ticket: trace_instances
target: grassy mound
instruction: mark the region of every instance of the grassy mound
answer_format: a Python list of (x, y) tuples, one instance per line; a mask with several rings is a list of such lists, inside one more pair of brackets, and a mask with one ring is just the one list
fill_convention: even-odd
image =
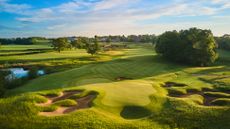
[(178, 96), (187, 94), (187, 91), (185, 89), (179, 88), (168, 88), (168, 92), (170, 96)]
[(211, 97), (224, 98), (230, 98), (230, 94), (219, 92), (205, 92), (204, 95)]
[(39, 93), (40, 95), (50, 97), (56, 97), (61, 95), (61, 93), (57, 91), (49, 91), (47, 92), (43, 92)]
[(75, 94), (69, 97), (69, 99), (73, 99), (73, 100), (84, 97), (88, 95), (98, 95), (99, 93), (95, 91), (85, 91), (79, 94)]
[(230, 99), (226, 98), (218, 98), (220, 99), (216, 99), (211, 102), (211, 104), (219, 106), (230, 106)]
[(45, 106), (39, 107), (39, 110), (42, 112), (52, 112), (58, 109), (58, 106), (54, 105), (49, 105), (51, 106)]
[(66, 100), (61, 100), (54, 103), (53, 104), (57, 106), (59, 106), (68, 107), (77, 105), (77, 102), (73, 100), (69, 99), (64, 99)]
[(194, 102), (195, 103), (201, 105), (203, 104), (204, 98), (203, 96), (196, 94), (192, 95), (191, 95), (186, 98), (188, 98)]

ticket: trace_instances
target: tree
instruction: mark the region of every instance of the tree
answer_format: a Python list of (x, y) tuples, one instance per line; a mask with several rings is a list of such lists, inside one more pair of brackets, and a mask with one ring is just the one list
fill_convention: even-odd
[(225, 35), (221, 37), (216, 37), (216, 41), (219, 49), (220, 48), (221, 49), (230, 51), (230, 36), (229, 35)]
[(108, 36), (106, 40), (106, 44), (107, 42), (108, 44), (111, 43), (111, 38), (113, 37), (109, 36)]
[(29, 73), (27, 74), (29, 74), (29, 78), (32, 79), (39, 77), (38, 76), (38, 68), (36, 67), (32, 67), (29, 69)]
[(86, 46), (87, 53), (91, 54), (92, 56), (97, 53), (100, 49), (98, 42), (97, 36), (95, 36), (94, 40), (93, 38), (93, 43), (87, 43)]
[(71, 43), (74, 48), (83, 49), (85, 48), (86, 43), (85, 38), (82, 38), (80, 37), (76, 40), (75, 40), (72, 42)]
[(156, 52), (160, 54), (164, 57), (168, 59), (173, 61), (191, 64), (195, 65), (204, 66), (208, 65), (214, 62), (218, 57), (218, 55), (215, 49), (216, 49), (215, 41), (213, 35), (210, 30), (203, 30), (195, 28), (192, 28), (188, 30), (183, 30), (179, 32), (175, 31), (170, 32), (166, 32), (159, 36), (156, 46)]
[(58, 39), (54, 39), (52, 44), (54, 49), (55, 50), (59, 52), (59, 53), (64, 50), (64, 49), (68, 47), (68, 42), (67, 38), (56, 38)]

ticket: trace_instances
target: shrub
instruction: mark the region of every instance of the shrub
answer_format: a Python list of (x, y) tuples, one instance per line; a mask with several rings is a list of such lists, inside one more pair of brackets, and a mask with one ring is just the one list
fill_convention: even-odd
[(34, 79), (34, 78), (38, 77), (38, 73), (36, 72), (38, 72), (38, 68), (37, 67), (33, 67), (29, 69), (29, 77), (30, 79)]
[(10, 80), (6, 80), (5, 82), (5, 86), (7, 89), (11, 89), (16, 88), (26, 83), (28, 80), (25, 76), (24, 78), (20, 78), (16, 79), (17, 78)]

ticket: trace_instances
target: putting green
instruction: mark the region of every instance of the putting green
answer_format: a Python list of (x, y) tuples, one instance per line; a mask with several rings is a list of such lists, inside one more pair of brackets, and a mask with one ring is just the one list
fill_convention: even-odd
[(92, 89), (101, 91), (105, 93), (104, 97), (101, 100), (102, 104), (106, 105), (104, 106), (117, 107), (121, 107), (129, 105), (141, 106), (145, 106), (149, 104), (150, 102), (149, 96), (155, 93), (156, 93), (156, 91), (153, 87), (149, 81), (139, 80), (129, 80), (125, 81), (109, 83), (102, 83), (85, 86), (84, 87), (84, 88), (93, 90)]

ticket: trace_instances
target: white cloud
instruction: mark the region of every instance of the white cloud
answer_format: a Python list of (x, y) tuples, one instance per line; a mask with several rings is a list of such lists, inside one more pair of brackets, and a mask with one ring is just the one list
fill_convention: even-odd
[(133, 1), (127, 0), (102, 0), (102, 1), (97, 3), (94, 8), (95, 11), (99, 10), (110, 9), (115, 7), (120, 6), (127, 4), (130, 4), (134, 2), (136, 2), (139, 0), (131, 0)]
[[(146, 25), (141, 23), (146, 20), (153, 21), (162, 17), (166, 17), (171, 16), (180, 18), (186, 16), (192, 17), (201, 16), (207, 16), (209, 17), (218, 15), (222, 10), (226, 9), (229, 3), (228, 0), (212, 0), (211, 2), (207, 0), (197, 0), (193, 1), (183, 0), (173, 0), (174, 2), (169, 2), (163, 5), (151, 4), (150, 0), (147, 6), (139, 5), (138, 2), (142, 3), (142, 0), (103, 0), (98, 2), (93, 0), (89, 1), (79, 0), (72, 0), (72, 1), (65, 3), (52, 7), (40, 9), (30, 9), (26, 8), (22, 9), (24, 11), (24, 15), (17, 18), (18, 21), (27, 22), (33, 22), (31, 23), (23, 23), (33, 26), (39, 25), (43, 26), (41, 33), (55, 36), (82, 35), (92, 36), (93, 35), (120, 34), (125, 34), (152, 33), (156, 33), (156, 31), (160, 32), (171, 29), (185, 28), (189, 26), (191, 27), (194, 26), (212, 28), (211, 24), (215, 24), (215, 22), (206, 22), (206, 25), (200, 22), (192, 23), (176, 23), (172, 24), (168, 22), (164, 24), (156, 24), (150, 23)], [(221, 28), (223, 24), (219, 25), (213, 25), (215, 30), (218, 26)], [(0, 2), (6, 3), (5, 0), (0, 0)], [(214, 5), (220, 5), (218, 6), (212, 6)], [(223, 22), (227, 22), (224, 19)]]
[(9, 3), (9, 0), (0, 0), (0, 12), (5, 12), (19, 14), (26, 14), (26, 11), (31, 8), (31, 6), (26, 4), (13, 4)]
[(47, 28), (48, 30), (52, 30), (61, 29), (67, 26), (67, 24), (59, 24), (55, 25), (49, 26)]
[(50, 20), (51, 17), (54, 21), (55, 18), (53, 17), (54, 13), (53, 10), (52, 10), (49, 8), (44, 8), (42, 9), (41, 9), (32, 13), (32, 16), (26, 17), (21, 17), (16, 19), (23, 22), (39, 22), (43, 21)]

